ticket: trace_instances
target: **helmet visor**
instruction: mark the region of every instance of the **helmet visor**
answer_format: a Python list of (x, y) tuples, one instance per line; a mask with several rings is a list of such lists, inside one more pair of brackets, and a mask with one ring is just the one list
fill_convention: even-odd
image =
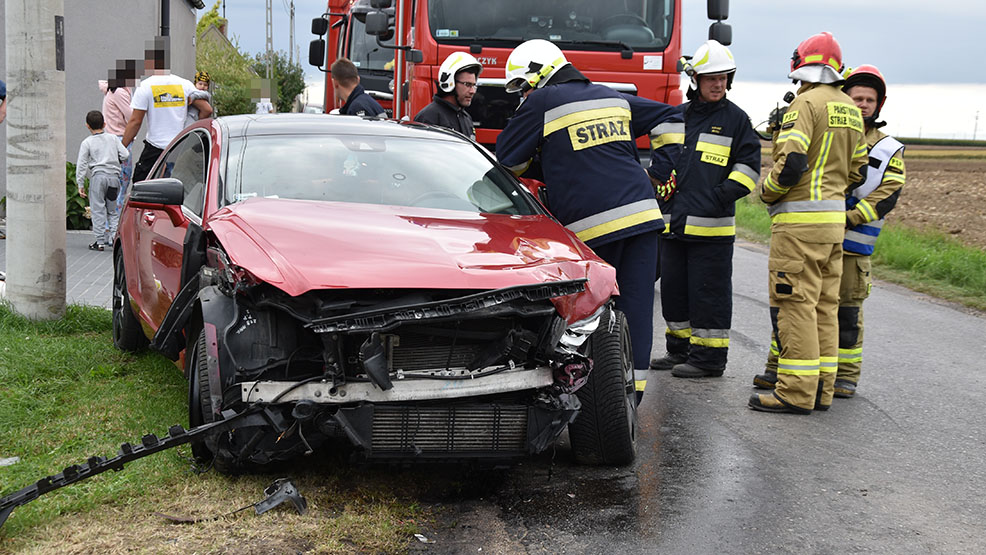
[(506, 83), (505, 87), (506, 93), (518, 93), (524, 90), (524, 88), (526, 81), (524, 77), (517, 77), (512, 79)]

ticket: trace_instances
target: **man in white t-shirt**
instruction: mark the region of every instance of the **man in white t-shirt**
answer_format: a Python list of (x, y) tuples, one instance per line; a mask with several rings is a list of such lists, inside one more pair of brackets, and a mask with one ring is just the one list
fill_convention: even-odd
[[(132, 114), (127, 124), (122, 141), (125, 146), (129, 146), (138, 133), (146, 118), (148, 125), (143, 151), (133, 170), (133, 183), (146, 179), (154, 163), (171, 141), (184, 127), (189, 104), (188, 95), (197, 89), (190, 81), (169, 73), (169, 51), (167, 37), (157, 37), (145, 50), (145, 69), (149, 74), (134, 92), (131, 103)], [(192, 105), (199, 109), (199, 119), (210, 117), (213, 110), (207, 99), (192, 100)]]

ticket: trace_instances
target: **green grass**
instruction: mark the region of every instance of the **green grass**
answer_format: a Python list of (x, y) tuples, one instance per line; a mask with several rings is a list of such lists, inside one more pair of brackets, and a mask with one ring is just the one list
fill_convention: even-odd
[[(0, 458), (18, 456), (20, 462), (0, 468), (0, 493), (9, 494), (67, 466), (84, 462), (90, 455), (115, 456), (120, 442), (138, 440), (145, 433), (152, 432), (164, 436), (169, 425), (177, 423), (187, 424), (186, 384), (179, 370), (163, 357), (150, 354), (131, 356), (116, 350), (111, 343), (111, 314), (102, 308), (70, 306), (63, 320), (35, 324), (14, 314), (5, 305), (0, 310)], [(0, 534), (10, 536), (63, 513), (85, 510), (120, 497), (124, 490), (140, 491), (143, 487), (159, 485), (189, 467), (175, 450), (132, 463), (119, 473), (106, 474), (44, 496), (39, 500), (17, 509)]]
[[(977, 248), (966, 246), (954, 239), (940, 233), (915, 230), (888, 222), (879, 238), (873, 259), (874, 277), (897, 283), (919, 291), (981, 310), (986, 310), (986, 252)], [(738, 235), (749, 240), (765, 243), (769, 240), (770, 221), (763, 204), (754, 195), (743, 199), (736, 204)]]
[[(143, 552), (174, 552), (176, 544), (185, 552), (238, 552), (248, 545), (274, 552), (317, 551), (331, 553), (369, 552), (376, 553), (406, 552), (413, 535), (431, 516), (420, 504), (421, 490), (429, 481), (421, 473), (349, 467), (339, 451), (322, 452), (296, 463), (271, 470), (283, 474), (230, 477), (213, 472), (195, 475), (189, 447), (185, 445), (129, 463), (121, 472), (108, 472), (55, 491), (16, 509), (0, 531), (0, 553), (30, 551), (44, 553), (77, 552), (81, 544), (87, 552), (120, 552), (130, 545)], [(100, 308), (69, 306), (64, 319), (36, 324), (14, 314), (9, 307), (0, 302), (0, 458), (19, 457), (19, 462), (0, 468), (0, 496), (7, 495), (94, 455), (116, 456), (121, 442), (138, 442), (146, 432), (163, 437), (171, 424), (187, 425), (187, 383), (174, 364), (152, 351), (134, 355), (120, 352), (112, 346), (110, 312)], [(193, 525), (176, 526), (152, 513), (209, 518), (219, 516), (263, 499), (263, 490), (274, 478), (289, 475), (308, 500), (310, 512), (305, 518), (280, 507), (258, 518), (252, 511)]]

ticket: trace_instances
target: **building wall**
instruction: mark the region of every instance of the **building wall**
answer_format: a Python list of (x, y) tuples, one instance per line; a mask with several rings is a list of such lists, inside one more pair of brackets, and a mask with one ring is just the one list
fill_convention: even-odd
[[(160, 34), (160, 18), (161, 0), (64, 0), (66, 62), (66, 159), (75, 163), (81, 141), (88, 135), (84, 121), (87, 111), (101, 109), (102, 95), (97, 86), (98, 80), (107, 78), (109, 69), (115, 67), (117, 59), (133, 59), (142, 60), (145, 43)], [(173, 73), (192, 80), (195, 70), (194, 32), (198, 14), (186, 0), (170, 0), (171, 67)], [(0, 197), (6, 193), (6, 147), (9, 121), (0, 126)], [(0, 77), (8, 82), (8, 95), (12, 94), (6, 74), (6, 47), (0, 55)], [(138, 156), (143, 137), (143, 133), (135, 140), (134, 155)], [(0, 45), (6, 45), (4, 24), (0, 23)], [(5, 9), (5, 0), (0, 0), (0, 22)]]

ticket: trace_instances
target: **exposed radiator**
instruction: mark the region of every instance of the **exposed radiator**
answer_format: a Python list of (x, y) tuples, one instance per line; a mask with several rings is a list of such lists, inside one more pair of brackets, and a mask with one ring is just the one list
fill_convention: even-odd
[(410, 371), (451, 368), (463, 368), (474, 358), (481, 349), (481, 345), (459, 341), (453, 347), (449, 338), (425, 338), (415, 334), (403, 334), (398, 345), (393, 350), (391, 364), (391, 368)]
[(376, 406), (374, 412), (372, 430), (372, 449), (375, 454), (390, 452), (428, 454), (448, 453), (503, 452), (521, 453), (526, 450), (528, 425), (528, 408), (524, 406), (480, 405), (449, 407), (424, 407)]

